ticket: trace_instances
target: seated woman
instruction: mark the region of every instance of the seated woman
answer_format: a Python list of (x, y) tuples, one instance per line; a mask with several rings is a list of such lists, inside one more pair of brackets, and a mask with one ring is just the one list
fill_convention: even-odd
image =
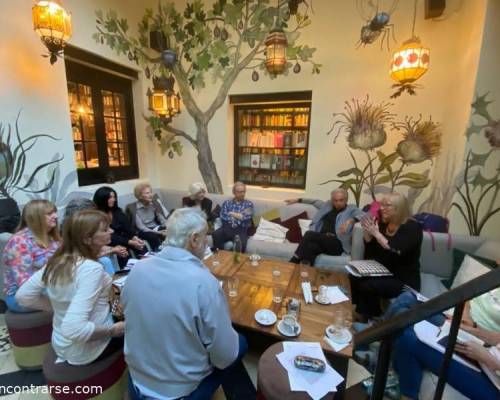
[(127, 210), (131, 215), (134, 224), (139, 232), (139, 237), (147, 241), (150, 245), (153, 251), (157, 251), (160, 245), (166, 237), (166, 221), (167, 217), (164, 213), (160, 204), (153, 199), (153, 193), (150, 183), (140, 183), (134, 187), (134, 195), (138, 201), (128, 206)]
[(23, 207), (21, 222), (17, 232), (10, 239), (4, 248), (3, 257), (3, 262), (5, 266), (4, 275), (4, 285), (5, 299), (8, 309), (13, 312), (29, 312), (34, 311), (23, 307), (15, 301), (15, 294), (24, 282), (28, 280), (33, 274), (44, 266), (60, 245), (60, 240), (57, 216), (57, 210), (54, 204), (46, 200), (32, 200)]
[(135, 232), (131, 226), (126, 215), (118, 205), (117, 200), (117, 195), (116, 191), (109, 187), (105, 186), (98, 189), (94, 195), (93, 200), (98, 210), (105, 212), (111, 220), (111, 227), (113, 231), (110, 246), (119, 246), (124, 250), (117, 253), (119, 265), (123, 268), (127, 263), (129, 256), (128, 249), (133, 250), (137, 255), (141, 255), (146, 252), (145, 243), (143, 240), (136, 236)]
[[(103, 265), (106, 272), (111, 276), (113, 276), (119, 268), (118, 259), (117, 255), (123, 252), (124, 248), (121, 246), (103, 246), (100, 251), (98, 261)], [(63, 224), (76, 212), (86, 210), (96, 210), (96, 205), (92, 200), (82, 197), (77, 197), (70, 200), (66, 206), (64, 215)]]
[(382, 298), (388, 299), (396, 297), (401, 293), (404, 285), (408, 285), (416, 290), (420, 290), (420, 253), (423, 236), (421, 227), (416, 221), (410, 218), (410, 211), (406, 197), (401, 194), (394, 192), (387, 195), (382, 199), (380, 207), (381, 220), (379, 225), (370, 215), (363, 218), (361, 222), (364, 230), (365, 252), (365, 259), (376, 260), (392, 272), (393, 276), (387, 277), (378, 277), (358, 278), (350, 275), (353, 302), (360, 319), (379, 316), (381, 312), (380, 302)]
[[(500, 393), (500, 287), (492, 291), (473, 299), (466, 304), (460, 328), (472, 334), (492, 347), (487, 348), (473, 342), (457, 343), (455, 349), (469, 358), (475, 360), (481, 365), (482, 371), (478, 372), (453, 359), (450, 360), (446, 381), (465, 396), (473, 400), (498, 400)], [(403, 334), (396, 341), (394, 359), (394, 367), (399, 376), (402, 399), (418, 399), (424, 369), (439, 375), (444, 354), (430, 347), (418, 339), (412, 326), (406, 329)], [(416, 297), (408, 293), (403, 293), (404, 299), (400, 299), (398, 310), (394, 310), (393, 315), (404, 311), (417, 303)], [(428, 321), (441, 326), (445, 318), (441, 316), (436, 316)]]
[(215, 219), (212, 213), (212, 201), (205, 196), (207, 192), (204, 184), (200, 183), (194, 183), (189, 186), (189, 196), (183, 197), (182, 200), (182, 207), (199, 207), (205, 214), (207, 218), (207, 222), (211, 223)]
[(45, 267), (34, 274), (17, 292), (16, 299), (22, 306), (44, 309), (52, 307), (54, 314), (52, 340), (53, 349), (59, 358), (73, 365), (85, 365), (119, 349), (123, 344), (124, 322), (113, 323), (109, 303), (109, 293), (111, 286), (111, 277), (104, 271), (103, 267), (97, 260), (101, 248), (109, 243), (112, 231), (109, 226), (108, 216), (99, 211), (87, 210), (75, 213), (65, 222), (63, 230), (63, 243)]

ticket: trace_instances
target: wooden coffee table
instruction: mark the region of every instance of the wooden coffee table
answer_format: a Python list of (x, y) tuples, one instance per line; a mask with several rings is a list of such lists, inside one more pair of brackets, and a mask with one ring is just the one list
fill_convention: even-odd
[[(303, 297), (301, 286), (300, 266), (296, 264), (281, 261), (266, 259), (261, 260), (257, 267), (251, 265), (248, 255), (242, 254), (238, 263), (234, 261), (233, 253), (226, 251), (220, 251), (218, 256), (219, 266), (212, 266), (212, 258), (205, 259), (205, 264), (217, 278), (226, 281), (230, 278), (237, 277), (239, 281), (238, 295), (234, 297), (227, 296), (232, 320), (235, 325), (268, 335), (280, 340), (319, 341), (326, 354), (340, 356), (348, 358), (352, 357), (352, 344), (337, 353), (323, 340), (326, 327), (333, 323), (334, 310), (341, 309), (348, 320), (352, 321), (352, 302), (348, 301), (334, 305), (306, 304)], [(275, 324), (269, 327), (263, 326), (256, 322), (254, 315), (257, 310), (264, 308), (271, 309), (280, 319), (286, 312), (286, 302), (291, 297), (299, 299), (301, 303), (299, 320), (302, 330), (299, 336), (292, 339), (282, 335), (278, 331)], [(330, 271), (315, 267), (308, 267), (308, 279), (311, 283), (313, 290), (321, 285), (339, 285), (346, 289), (350, 295), (350, 286), (347, 274)], [(284, 294), (281, 304), (272, 302), (273, 282), (272, 270), (278, 268), (281, 273), (278, 283), (283, 289)], [(227, 284), (223, 285), (227, 295)]]

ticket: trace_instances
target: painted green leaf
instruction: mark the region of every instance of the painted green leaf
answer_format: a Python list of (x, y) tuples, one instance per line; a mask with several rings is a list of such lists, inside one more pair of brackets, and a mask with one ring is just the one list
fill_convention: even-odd
[(408, 179), (420, 181), (427, 180), (427, 178), (425, 175), (418, 173), (410, 172), (408, 173), (407, 173), (400, 175), (400, 178), (406, 178)]
[(381, 163), (378, 169), (378, 171), (381, 171), (386, 168), (390, 166), (398, 159), (399, 155), (397, 152), (395, 152), (386, 156)]
[(101, 37), (100, 33), (96, 32), (92, 34), (92, 38), (94, 39), (96, 43), (99, 43), (100, 41), (100, 37)]
[(403, 180), (401, 181), (396, 185), (401, 186), (408, 186), (412, 188), (425, 188), (430, 182), (431, 181), (427, 179), (423, 181), (407, 180)]
[(208, 70), (211, 65), (211, 57), (207, 50), (197, 55), (196, 62), (199, 70)]
[(363, 174), (362, 171), (359, 169), (354, 167), (340, 172), (336, 175), (339, 177), (343, 177), (351, 175), (361, 176), (362, 178)]
[(226, 23), (234, 27), (236, 27), (238, 21), (241, 16), (243, 7), (243, 4), (238, 5), (230, 4), (225, 4), (224, 9), (224, 14), (225, 14), (224, 18)]
[(391, 181), (391, 177), (389, 175), (385, 175), (376, 179), (375, 182), (376, 185), (379, 185), (387, 183)]
[(474, 166), (484, 166), (488, 158), (493, 151), (494, 150), (490, 150), (489, 152), (482, 154), (478, 154), (471, 151), (469, 163), (471, 167)]
[(312, 48), (307, 45), (303, 45), (305, 46), (302, 46), (298, 53), (298, 55), (302, 61), (307, 61), (312, 58), (314, 53), (317, 50), (314, 48)]

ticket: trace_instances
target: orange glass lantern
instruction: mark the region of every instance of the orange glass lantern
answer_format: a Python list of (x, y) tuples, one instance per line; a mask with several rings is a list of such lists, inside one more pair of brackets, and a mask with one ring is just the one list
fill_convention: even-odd
[(430, 49), (422, 45), (418, 38), (414, 37), (403, 44), (403, 46), (394, 53), (392, 59), (390, 66), (390, 75), (392, 79), (401, 84), (411, 83), (417, 80), (429, 70), (430, 53)]
[(71, 36), (72, 32), (71, 21), (71, 14), (67, 13), (61, 5), (59, 1), (47, 1), (43, 0), (37, 2), (32, 9), (33, 27), (49, 51), (50, 55), (50, 63), (53, 64), (57, 61), (57, 56), (60, 56), (67, 41)]
[(266, 51), (266, 59), (265, 64), (268, 72), (275, 75), (283, 73), (285, 71), (287, 64), (287, 60), (286, 55), (288, 43), (286, 36), (283, 30), (276, 28), (271, 30), (267, 37), (265, 41)]

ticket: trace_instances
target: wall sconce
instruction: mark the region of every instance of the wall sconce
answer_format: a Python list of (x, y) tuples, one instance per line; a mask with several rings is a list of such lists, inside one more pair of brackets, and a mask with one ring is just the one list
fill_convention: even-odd
[(155, 112), (156, 114), (170, 122), (172, 118), (181, 112), (180, 105), (180, 98), (179, 94), (174, 92), (174, 87), (175, 81), (173, 77), (159, 76), (161, 77), (153, 77), (153, 90), (149, 89), (148, 90), (147, 94), (149, 102), (149, 109)]
[(35, 31), (40, 37), (42, 41), (49, 51), (50, 57), (50, 63), (53, 64), (57, 61), (57, 57), (62, 55), (63, 49), (67, 41), (71, 36), (72, 32), (71, 21), (71, 15), (66, 12), (58, 0), (47, 1), (43, 0), (37, 2), (32, 9), (33, 26)]

